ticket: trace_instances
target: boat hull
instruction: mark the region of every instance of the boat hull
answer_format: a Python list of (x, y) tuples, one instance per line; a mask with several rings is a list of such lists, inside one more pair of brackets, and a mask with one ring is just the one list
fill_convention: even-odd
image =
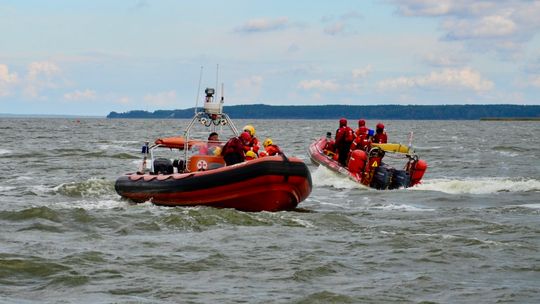
[(143, 175), (129, 174), (119, 177), (114, 185), (118, 194), (135, 202), (141, 202), (150, 201), (154, 204), (172, 206), (208, 206), (222, 208), (232, 208), (244, 211), (277, 211), (294, 209), (299, 203), (307, 198), (312, 189), (311, 175), (305, 163), (299, 159), (279, 156), (267, 157), (207, 171), (165, 175)]

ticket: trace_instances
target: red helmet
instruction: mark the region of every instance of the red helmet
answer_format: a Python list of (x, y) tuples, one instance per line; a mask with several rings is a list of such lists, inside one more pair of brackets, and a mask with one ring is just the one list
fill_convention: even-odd
[(360, 119), (358, 122), (358, 126), (361, 127), (361, 126), (365, 126), (365, 122), (366, 123), (364, 119)]
[(240, 134), (240, 138), (244, 143), (248, 143), (251, 139), (251, 135), (247, 132), (244, 132)]
[(378, 129), (384, 129), (385, 126), (383, 125), (385, 124), (379, 123), (376, 125), (377, 130)]
[(341, 118), (339, 121), (340, 128), (342, 126), (346, 126), (347, 124), (347, 120), (345, 118)]

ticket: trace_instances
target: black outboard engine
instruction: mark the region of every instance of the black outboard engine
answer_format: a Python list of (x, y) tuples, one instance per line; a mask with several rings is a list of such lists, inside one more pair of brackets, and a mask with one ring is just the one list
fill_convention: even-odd
[(371, 182), (370, 186), (376, 189), (381, 190), (387, 189), (390, 183), (391, 179), (392, 173), (389, 167), (383, 165), (376, 168)]
[(153, 166), (154, 170), (153, 174), (173, 174), (174, 170), (173, 169), (173, 165), (170, 159), (164, 158), (158, 158), (154, 160)]
[(392, 174), (392, 178), (391, 182), (389, 186), (389, 189), (394, 189), (405, 188), (409, 187), (410, 183), (410, 176), (408, 172), (404, 170), (394, 170)]

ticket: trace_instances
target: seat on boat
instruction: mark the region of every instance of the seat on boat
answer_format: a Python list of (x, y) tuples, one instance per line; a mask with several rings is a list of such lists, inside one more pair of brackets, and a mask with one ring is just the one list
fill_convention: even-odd
[(190, 172), (211, 170), (225, 166), (225, 162), (222, 156), (206, 155), (194, 155), (189, 159), (187, 167)]

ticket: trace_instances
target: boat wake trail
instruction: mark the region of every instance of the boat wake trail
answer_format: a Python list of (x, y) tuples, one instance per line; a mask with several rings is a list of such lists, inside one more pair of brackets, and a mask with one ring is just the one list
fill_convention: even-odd
[(529, 179), (523, 178), (519, 179), (499, 178), (492, 178), (484, 177), (486, 178), (465, 179), (461, 180), (449, 179), (428, 179), (423, 181), (423, 183), (409, 189), (414, 190), (422, 190), (437, 191), (452, 194), (487, 194), (501, 192), (540, 192), (540, 181), (535, 179)]
[(359, 188), (368, 190), (368, 189), (353, 181), (349, 179), (330, 170), (323, 166), (318, 166), (312, 173), (312, 181), (314, 186), (320, 186), (333, 187), (339, 189), (355, 189)]
[(101, 197), (105, 195), (109, 195), (114, 192), (114, 183), (104, 179), (92, 178), (85, 181), (73, 183), (65, 183), (58, 186), (54, 188), (54, 192), (70, 197), (91, 197), (96, 198)]

